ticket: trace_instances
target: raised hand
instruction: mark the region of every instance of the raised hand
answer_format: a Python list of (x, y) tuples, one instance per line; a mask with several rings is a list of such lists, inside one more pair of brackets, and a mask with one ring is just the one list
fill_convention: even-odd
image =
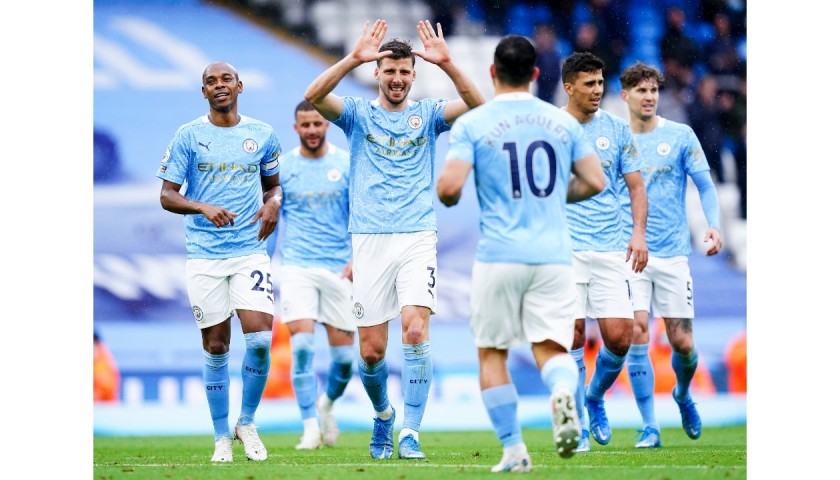
[(377, 60), (392, 53), (390, 50), (378, 52), (383, 39), (387, 31), (387, 23), (383, 20), (377, 19), (371, 28), (369, 20), (365, 22), (360, 36), (356, 43), (352, 52), (352, 56), (364, 63)]
[(450, 61), (450, 54), (443, 36), (441, 24), (437, 22), (437, 32), (434, 30), (430, 21), (427, 20), (418, 22), (417, 30), (426, 51), (412, 50), (412, 53), (429, 62), (438, 65)]

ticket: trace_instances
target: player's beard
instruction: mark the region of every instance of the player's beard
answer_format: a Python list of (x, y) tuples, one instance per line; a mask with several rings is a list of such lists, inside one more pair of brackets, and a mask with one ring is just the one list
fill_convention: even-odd
[(387, 87), (382, 89), (382, 93), (385, 98), (391, 105), (395, 107), (399, 106), (404, 103), (407, 98), (408, 94), (410, 90), (410, 85), (404, 85), (402, 92), (402, 97), (399, 99), (395, 99), (389, 95), (390, 91)]
[(305, 136), (300, 136), (300, 144), (311, 154), (316, 154), (322, 146), (324, 144), (325, 138), (324, 136), (319, 137), (319, 140), (315, 147), (311, 147)]
[(593, 106), (593, 102), (591, 100), (587, 102), (582, 110), (588, 115), (591, 115), (597, 112), (600, 108), (600, 104), (603, 99), (603, 97), (601, 97), (598, 101), (596, 105)]

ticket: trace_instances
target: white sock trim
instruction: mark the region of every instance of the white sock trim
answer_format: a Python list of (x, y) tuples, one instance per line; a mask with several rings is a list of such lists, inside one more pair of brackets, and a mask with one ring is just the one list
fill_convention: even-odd
[(410, 435), (414, 436), (415, 440), (419, 443), (419, 432), (415, 430), (407, 428), (403, 428), (400, 432), (398, 439), (398, 441), (400, 441), (405, 437), (409, 435)]
[(387, 420), (391, 418), (394, 413), (394, 411), (390, 404), (384, 411), (380, 412), (375, 412), (375, 414), (379, 419), (383, 420)]

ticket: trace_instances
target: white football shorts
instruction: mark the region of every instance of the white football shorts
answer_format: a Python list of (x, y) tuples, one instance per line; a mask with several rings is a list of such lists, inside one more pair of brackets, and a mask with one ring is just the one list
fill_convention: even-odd
[(354, 332), (356, 328), (354, 319), (352, 315), (352, 284), (348, 278), (341, 278), (341, 272), (333, 272), (323, 268), (308, 268), (291, 265), (283, 265), (280, 270), (280, 316), (283, 323), (304, 319), (313, 319), (321, 323), (330, 325), (341, 330)]
[(188, 295), (197, 325), (201, 329), (216, 325), (231, 317), (237, 309), (260, 311), (274, 316), (274, 279), (271, 273), (269, 257), (265, 254), (255, 254), (227, 259), (188, 259), (186, 263), (186, 275)]
[(436, 250), (437, 236), (436, 231), (424, 231), (420, 232), (385, 234), (352, 234), (353, 262), (353, 311), (357, 327), (364, 327), (382, 324), (400, 315), (402, 307), (411, 305), (429, 307), (434, 314), (437, 303), (437, 254)]
[(476, 346), (482, 348), (509, 349), (525, 342), (536, 343), (551, 339), (570, 352), (574, 335), (575, 315), (578, 305), (572, 266), (561, 264), (531, 265), (512, 263), (489, 263), (474, 261), (472, 278), (471, 313), (470, 324)]
[(687, 256), (680, 256), (664, 258), (649, 255), (649, 260), (643, 272), (639, 273), (632, 272), (631, 267), (627, 267), (631, 274), (631, 287), (633, 294), (633, 305), (635, 311), (649, 311), (652, 305), (655, 317), (674, 318), (694, 318), (694, 295), (692, 278), (690, 272)]
[(579, 304), (576, 318), (583, 318), (588, 317), (593, 319), (616, 318), (634, 319), (630, 278), (631, 269), (628, 268), (624, 252), (610, 252), (576, 251), (573, 255), (573, 268), (578, 292)]

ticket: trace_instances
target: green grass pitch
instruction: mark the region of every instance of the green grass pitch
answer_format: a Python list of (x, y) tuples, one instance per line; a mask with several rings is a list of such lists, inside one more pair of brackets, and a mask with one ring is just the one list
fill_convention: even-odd
[[(374, 461), (368, 454), (369, 432), (343, 432), (336, 447), (310, 451), (295, 451), (299, 434), (262, 433), (261, 437), (269, 453), (266, 462), (247, 461), (241, 445), (234, 443), (234, 462), (215, 466), (209, 461), (213, 451), (212, 436), (124, 437), (94, 437), (93, 479), (148, 479), (243, 480), (269, 479), (344, 480), (356, 479), (441, 480), (497, 477), (489, 471), (501, 458), (501, 446), (491, 431), (421, 432), (421, 445), (428, 458), (424, 461), (409, 461), (396, 459)], [(549, 430), (523, 430), (524, 435), (534, 466), (527, 478), (535, 479), (614, 480), (746, 479), (746, 426), (704, 427), (701, 439), (691, 441), (680, 428), (667, 428), (662, 431), (663, 449), (634, 449), (636, 430), (614, 429), (610, 445), (602, 446), (591, 440), (592, 451), (578, 454), (569, 459), (562, 459), (556, 454)]]

